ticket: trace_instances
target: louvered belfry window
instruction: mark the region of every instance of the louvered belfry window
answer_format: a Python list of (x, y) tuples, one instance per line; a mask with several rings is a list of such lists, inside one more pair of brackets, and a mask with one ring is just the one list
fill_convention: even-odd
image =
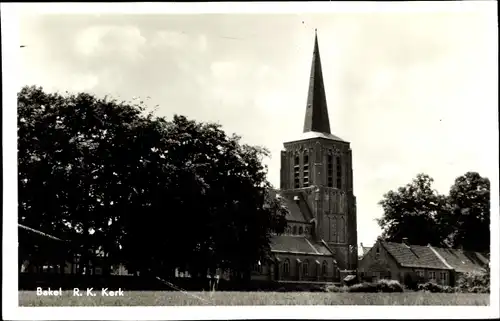
[(300, 188), (300, 159), (298, 155), (295, 155), (294, 160), (294, 188)]
[(309, 185), (309, 157), (308, 152), (306, 149), (303, 154), (303, 187), (308, 187)]

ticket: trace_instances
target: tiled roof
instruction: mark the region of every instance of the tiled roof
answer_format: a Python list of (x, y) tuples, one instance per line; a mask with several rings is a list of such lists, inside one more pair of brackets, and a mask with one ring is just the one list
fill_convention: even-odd
[[(276, 196), (282, 197), (288, 212), (286, 216), (287, 221), (302, 222), (308, 222), (308, 217), (310, 216), (309, 211), (309, 207), (306, 201), (299, 192), (285, 192), (273, 190), (269, 193), (271, 197), (278, 197)], [(295, 195), (299, 197), (299, 201), (298, 202), (294, 200)]]
[(484, 262), (484, 256), (479, 253), (474, 252), (470, 252), (457, 249), (450, 249), (433, 247), (436, 251), (455, 271), (460, 273), (471, 272), (476, 272), (481, 273), (485, 271), (484, 266), (486, 262)]
[(358, 248), (358, 256), (361, 257), (362, 257), (368, 253), (371, 248), (372, 247), (368, 247), (360, 246)]
[(286, 253), (284, 252), (299, 254), (329, 255), (333, 254), (321, 243), (315, 242), (314, 240), (301, 236), (277, 235), (272, 238), (271, 243), (271, 251), (277, 253), (281, 252)]
[(284, 199), (286, 206), (288, 210), (288, 213), (286, 217), (287, 220), (290, 221), (302, 222), (306, 222), (306, 221), (302, 212), (299, 205), (298, 206), (297, 202), (292, 199), (288, 197), (284, 197)]
[(430, 247), (426, 246), (411, 245), (411, 246), (402, 243), (382, 242), (381, 243), (387, 251), (400, 265), (405, 267), (420, 268), (446, 269), (450, 269), (434, 252)]

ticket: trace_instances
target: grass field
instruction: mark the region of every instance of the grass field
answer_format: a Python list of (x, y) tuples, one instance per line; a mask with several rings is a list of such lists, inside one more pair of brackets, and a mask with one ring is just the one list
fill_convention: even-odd
[(484, 306), (489, 305), (489, 294), (455, 294), (415, 292), (397, 293), (325, 293), (291, 292), (287, 293), (279, 292), (191, 292), (187, 293), (175, 292), (125, 292), (123, 297), (103, 297), (100, 292), (95, 292), (97, 296), (91, 297), (83, 296), (79, 297), (73, 296), (71, 291), (65, 291), (62, 296), (45, 297), (37, 296), (36, 291), (19, 291), (19, 306), (170, 306), (209, 305), (469, 305)]

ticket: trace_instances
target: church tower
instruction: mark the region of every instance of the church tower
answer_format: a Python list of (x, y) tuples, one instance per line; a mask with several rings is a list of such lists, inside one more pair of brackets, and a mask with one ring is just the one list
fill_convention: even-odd
[(317, 241), (325, 241), (334, 254), (336, 260), (341, 269), (357, 269), (357, 240), (356, 199), (353, 193), (352, 153), (350, 143), (336, 136), (331, 133), (317, 34), (315, 38), (303, 132), (297, 139), (284, 143), (284, 149), (281, 153), (281, 177), (280, 188), (283, 192), (297, 194), (306, 199), (313, 217), (312, 221), (315, 225), (313, 234)]

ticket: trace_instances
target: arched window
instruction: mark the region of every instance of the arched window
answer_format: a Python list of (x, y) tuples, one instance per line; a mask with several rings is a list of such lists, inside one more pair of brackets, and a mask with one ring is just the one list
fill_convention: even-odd
[(299, 228), (299, 235), (302, 235), (303, 233), (303, 228), (301, 225)]
[(344, 243), (345, 241), (345, 221), (343, 217), (341, 217), (340, 216), (338, 225), (339, 229), (339, 243)]
[(284, 263), (283, 264), (283, 272), (284, 276), (289, 276), (290, 272), (290, 263), (289, 259), (285, 259)]
[(303, 155), (303, 187), (308, 187), (309, 185), (309, 157), (308, 150), (304, 150)]
[(328, 265), (327, 261), (323, 261), (322, 266), (322, 275), (324, 276), (328, 274)]
[(309, 274), (309, 264), (308, 260), (305, 260), (303, 263), (302, 268), (302, 272), (303, 276), (308, 276)]
[(297, 233), (297, 226), (293, 226), (292, 233), (294, 235), (298, 234)]

